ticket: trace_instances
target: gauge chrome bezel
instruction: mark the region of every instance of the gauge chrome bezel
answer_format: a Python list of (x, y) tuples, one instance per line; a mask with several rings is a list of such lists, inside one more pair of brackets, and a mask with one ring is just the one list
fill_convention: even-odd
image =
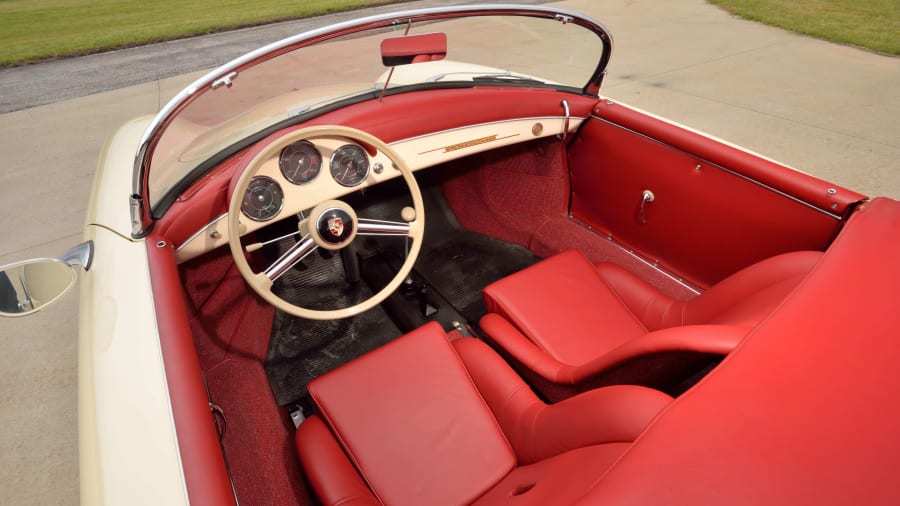
[[(275, 178), (263, 175), (257, 175), (250, 180), (242, 198), (241, 213), (248, 218), (257, 222), (267, 222), (277, 217), (283, 208), (285, 195), (281, 186)], [(259, 181), (263, 181), (274, 184), (280, 194), (280, 196), (276, 210), (269, 216), (264, 218), (260, 218), (251, 215), (244, 209), (244, 204), (253, 187), (253, 185)]]
[[(311, 142), (307, 140), (301, 140), (284, 147), (279, 154), (278, 164), (281, 174), (286, 180), (295, 185), (303, 185), (312, 182), (321, 172), (323, 161), (323, 157), (319, 149)], [(295, 180), (286, 172), (285, 163), (285, 153), (291, 150), (300, 149), (299, 146), (302, 146), (312, 150), (318, 158), (318, 163), (315, 168), (312, 176), (304, 180)]]
[[(356, 187), (365, 181), (368, 177), (370, 173), (372, 165), (370, 158), (364, 148), (357, 144), (349, 143), (341, 146), (334, 150), (331, 155), (329, 161), (329, 171), (333, 179), (342, 186), (347, 187)], [(340, 178), (335, 174), (335, 158), (339, 155), (337, 154), (346, 149), (355, 149), (362, 157), (366, 163), (366, 170), (359, 178), (359, 179), (349, 184)]]

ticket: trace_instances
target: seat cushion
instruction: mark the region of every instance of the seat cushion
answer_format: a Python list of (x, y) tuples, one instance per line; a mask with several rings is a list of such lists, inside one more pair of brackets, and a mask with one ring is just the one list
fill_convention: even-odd
[(322, 415), (372, 492), (385, 504), (460, 504), (472, 502), (505, 477), (515, 466), (516, 458), (511, 447), (439, 325), (430, 323), (311, 382), (308, 388)]
[(672, 401), (671, 397), (657, 390), (633, 385), (618, 385), (590, 390), (557, 403), (549, 405), (540, 400), (506, 362), (484, 342), (471, 338), (458, 338), (452, 343), (479, 391), (489, 406), (516, 454), (520, 466), (535, 463), (578, 448), (616, 444), (634, 441), (651, 421)]
[(567, 250), (493, 283), (484, 289), (485, 302), (489, 311), (499, 314), (511, 322), (548, 355), (565, 364), (578, 366), (606, 353), (626, 342), (646, 334), (647, 330), (603, 279), (588, 258), (578, 250)]

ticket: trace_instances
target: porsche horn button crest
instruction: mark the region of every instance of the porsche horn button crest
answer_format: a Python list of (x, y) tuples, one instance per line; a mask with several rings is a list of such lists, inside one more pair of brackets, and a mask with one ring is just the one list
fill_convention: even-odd
[(343, 209), (330, 209), (320, 215), (316, 222), (315, 228), (318, 236), (322, 241), (331, 245), (338, 246), (342, 245), (353, 238), (355, 225), (353, 216)]
[(336, 237), (340, 237), (343, 233), (344, 229), (344, 225), (342, 217), (334, 217), (327, 220), (328, 229), (331, 234)]

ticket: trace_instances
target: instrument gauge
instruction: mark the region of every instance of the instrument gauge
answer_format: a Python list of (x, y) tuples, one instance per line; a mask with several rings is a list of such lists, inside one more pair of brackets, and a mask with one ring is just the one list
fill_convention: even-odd
[(355, 186), (363, 182), (368, 175), (370, 165), (368, 156), (364, 150), (360, 146), (353, 144), (347, 144), (337, 149), (332, 155), (330, 161), (330, 170), (335, 181), (344, 186), (349, 187)]
[(312, 143), (305, 141), (299, 141), (291, 144), (284, 148), (281, 153), (279, 159), (279, 167), (283, 176), (292, 183), (298, 185), (307, 183), (313, 179), (319, 174), (322, 164), (322, 156)]
[(283, 191), (279, 184), (272, 178), (265, 176), (255, 176), (251, 180), (246, 191), (241, 204), (242, 213), (249, 218), (255, 221), (262, 222), (270, 220), (276, 216), (282, 208), (284, 201), (284, 196)]

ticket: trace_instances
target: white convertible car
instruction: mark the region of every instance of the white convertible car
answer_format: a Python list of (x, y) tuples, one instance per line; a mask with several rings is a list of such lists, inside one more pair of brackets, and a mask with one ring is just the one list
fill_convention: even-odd
[(404, 504), (900, 504), (893, 467), (900, 457), (900, 310), (900, 203), (842, 188), (601, 95), (613, 41), (601, 23), (577, 13), (550, 7), (481, 5), (399, 12), (323, 27), (259, 49), (210, 72), (179, 93), (158, 115), (126, 122), (110, 140), (97, 171), (83, 242), (57, 259), (29, 260), (0, 269), (0, 313), (25, 316), (56, 300), (80, 278), (79, 413), (82, 504), (225, 505)]

